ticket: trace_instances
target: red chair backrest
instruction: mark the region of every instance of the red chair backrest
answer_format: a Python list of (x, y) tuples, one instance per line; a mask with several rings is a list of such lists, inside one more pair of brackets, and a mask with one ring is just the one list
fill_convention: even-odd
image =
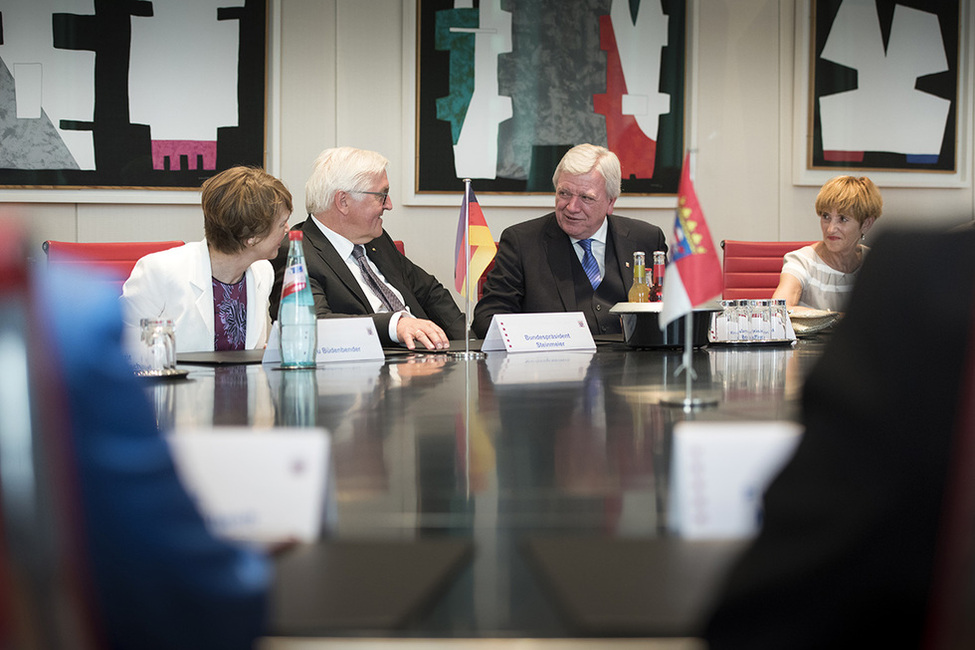
[(183, 245), (184, 241), (118, 242), (66, 242), (49, 240), (42, 243), (49, 264), (68, 264), (80, 267), (96, 268), (111, 279), (121, 296), (121, 287), (130, 274), (136, 262), (142, 257), (151, 253)]
[(721, 243), (723, 250), (723, 299), (769, 299), (778, 285), (783, 262), (783, 256), (787, 253), (814, 243), (806, 241), (748, 241), (726, 240)]

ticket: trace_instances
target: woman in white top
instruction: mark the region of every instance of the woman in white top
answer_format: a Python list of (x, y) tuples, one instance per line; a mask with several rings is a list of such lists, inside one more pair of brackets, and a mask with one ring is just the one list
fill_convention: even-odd
[(287, 223), (292, 211), (292, 196), (281, 181), (257, 168), (233, 167), (210, 178), (202, 186), (205, 240), (144, 256), (139, 260), (124, 285), (121, 298), (128, 344), (138, 343), (140, 318), (166, 318), (174, 321), (177, 352), (183, 352), (264, 348), (270, 329), (269, 298), (274, 276), (269, 259), (275, 257), (288, 229)]
[(823, 235), (822, 241), (786, 254), (778, 286), (772, 297), (776, 299), (785, 299), (788, 308), (808, 308), (820, 310), (843, 311), (867, 249), (862, 243), (865, 234), (882, 214), (882, 199), (878, 189), (871, 180), (865, 177), (839, 176), (828, 181), (820, 190), (815, 205)]

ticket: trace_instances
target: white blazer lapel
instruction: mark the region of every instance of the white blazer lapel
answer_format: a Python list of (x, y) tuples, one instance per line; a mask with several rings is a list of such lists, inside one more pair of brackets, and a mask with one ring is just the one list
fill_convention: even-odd
[(271, 288), (263, 286), (258, 286), (260, 281), (259, 274), (254, 272), (253, 264), (245, 271), (247, 299), (247, 315), (245, 349), (263, 348), (268, 338), (270, 321), (266, 296), (263, 300), (262, 295), (267, 296)]
[(215, 334), (214, 319), (214, 310), (211, 267), (207, 244), (203, 242), (200, 249), (193, 272), (190, 278), (190, 283), (194, 291), (196, 308), (201, 319), (206, 328), (211, 351)]

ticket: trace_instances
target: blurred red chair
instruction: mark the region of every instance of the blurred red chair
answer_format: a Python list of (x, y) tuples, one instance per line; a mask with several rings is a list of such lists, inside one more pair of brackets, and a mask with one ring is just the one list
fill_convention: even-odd
[(404, 242), (401, 240), (394, 240), (394, 244), (397, 249), (400, 253), (400, 254), (405, 255), (405, 249)]
[(184, 241), (120, 242), (95, 242), (87, 243), (49, 240), (42, 243), (49, 264), (70, 264), (79, 268), (83, 267), (96, 268), (112, 279), (111, 283), (115, 285), (120, 296), (122, 286), (130, 274), (136, 262), (142, 257), (148, 254), (182, 245)]
[(720, 243), (723, 250), (723, 299), (769, 299), (778, 285), (785, 254), (813, 243), (806, 241), (749, 241), (725, 240)]

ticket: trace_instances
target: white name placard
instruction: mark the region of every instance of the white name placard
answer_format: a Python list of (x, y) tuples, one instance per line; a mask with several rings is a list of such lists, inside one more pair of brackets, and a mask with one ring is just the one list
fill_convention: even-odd
[(595, 350), (596, 347), (584, 315), (580, 312), (549, 312), (548, 313), (498, 314), (494, 316), (481, 348), (482, 351), (504, 350), (508, 352), (526, 352), (572, 350)]
[(217, 427), (210, 429), (185, 429), (169, 434), (167, 438), (180, 479), (198, 507), (212, 533), (222, 538), (259, 543), (270, 543), (293, 540), (308, 542), (320, 538), (334, 495), (330, 495), (330, 435), (322, 428), (290, 428), (258, 429), (239, 427)]
[(800, 424), (787, 421), (743, 422), (684, 421), (674, 425), (670, 488), (669, 525), (672, 531), (683, 537), (691, 539), (743, 538), (757, 534), (762, 516), (761, 503), (766, 487), (791, 456), (804, 431)]
[[(345, 361), (380, 360), (385, 358), (373, 320), (367, 316), (359, 318), (335, 318), (317, 319), (317, 336), (316, 363)], [(279, 364), (281, 360), (279, 327), (276, 323), (272, 328), (262, 361), (265, 364)]]

